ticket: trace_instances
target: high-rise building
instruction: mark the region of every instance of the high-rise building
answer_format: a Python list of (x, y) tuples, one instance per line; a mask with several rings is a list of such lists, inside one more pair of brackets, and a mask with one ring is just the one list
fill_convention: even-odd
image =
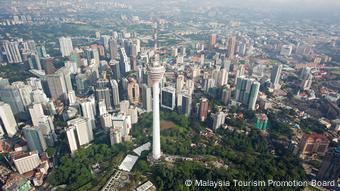
[(96, 115), (95, 111), (96, 109), (95, 104), (91, 98), (86, 98), (88, 99), (80, 99), (79, 102), (81, 109), (81, 113), (84, 118), (87, 118), (88, 122), (88, 129), (89, 139), (92, 140), (93, 140), (93, 129), (95, 129), (95, 115)]
[(115, 38), (111, 38), (110, 40), (109, 38), (109, 45), (110, 55), (111, 59), (116, 59), (118, 56), (118, 44), (116, 39)]
[(113, 111), (113, 107), (111, 102), (112, 100), (111, 95), (111, 91), (109, 87), (110, 87), (109, 80), (108, 80), (104, 78), (101, 78), (97, 80), (96, 87), (96, 99), (99, 100), (104, 100), (105, 105), (108, 112), (112, 112)]
[(101, 114), (100, 119), (101, 125), (103, 129), (107, 129), (111, 128), (113, 124), (112, 121), (112, 115), (108, 113), (106, 113), (102, 115)]
[(143, 108), (147, 111), (145, 112), (151, 112), (152, 110), (152, 94), (151, 89), (147, 84), (143, 84), (141, 89), (142, 93), (141, 95), (142, 99), (142, 104)]
[(185, 83), (184, 79), (185, 80), (184, 76), (182, 75), (178, 75), (176, 81), (176, 90), (177, 94), (179, 91), (180, 93), (183, 88)]
[(23, 133), (26, 140), (28, 144), (29, 149), (32, 151), (37, 151), (38, 153), (42, 153), (47, 150), (47, 146), (42, 130), (42, 126), (32, 126), (26, 125), (23, 129)]
[(124, 140), (127, 140), (127, 137), (129, 137), (130, 131), (132, 127), (131, 122), (131, 116), (130, 116), (123, 112), (121, 112), (114, 115), (112, 115), (112, 123), (114, 128), (118, 128), (120, 131), (120, 133)]
[(20, 81), (15, 81), (17, 82), (13, 82), (12, 85), (15, 88), (19, 91), (19, 94), (25, 109), (25, 111), (27, 107), (32, 103), (31, 96), (32, 89), (31, 86), (25, 84), (24, 82)]
[(119, 128), (110, 128), (110, 139), (111, 145), (118, 144), (122, 142), (122, 137), (121, 132)]
[(110, 67), (112, 72), (112, 78), (118, 81), (119, 80), (121, 79), (121, 75), (120, 66), (119, 62), (116, 60), (114, 60), (112, 59), (109, 64)]
[(42, 68), (39, 56), (37, 55), (39, 54), (31, 53), (29, 56), (28, 61), (30, 68), (30, 69), (41, 70), (42, 70)]
[(19, 46), (18, 42), (3, 41), (3, 47), (5, 51), (8, 63), (20, 63), (22, 62), (22, 58), (19, 50)]
[(266, 114), (258, 114), (257, 113), (256, 118), (255, 128), (261, 130), (267, 130), (267, 128), (268, 118)]
[(99, 98), (98, 103), (99, 116), (103, 116), (102, 115), (107, 113), (107, 108), (106, 107), (105, 100), (101, 99), (100, 100)]
[(271, 82), (273, 85), (274, 89), (278, 89), (279, 88), (279, 84), (282, 68), (282, 64), (276, 64), (275, 66), (274, 64), (271, 74)]
[[(10, 105), (4, 102), (0, 101), (0, 132), (3, 132), (1, 128), (5, 128), (3, 130), (6, 132), (9, 137), (13, 137), (16, 134), (17, 130), (17, 124), (16, 122), (11, 108)], [(0, 137), (3, 136), (3, 133), (0, 133)]]
[(77, 135), (76, 128), (73, 126), (65, 128), (66, 135), (68, 140), (69, 150), (70, 148), (71, 153), (74, 153), (77, 149), (78, 151), (79, 144), (77, 138), (78, 140)]
[(112, 91), (112, 102), (115, 107), (117, 107), (118, 106), (120, 102), (119, 93), (119, 88), (118, 84), (116, 80), (110, 80), (110, 83)]
[(206, 98), (201, 98), (199, 104), (199, 119), (202, 123), (203, 122), (207, 119), (208, 109), (208, 99)]
[(240, 102), (243, 104), (248, 106), (248, 109), (253, 110), (255, 110), (255, 107), (259, 91), (260, 83), (254, 80), (255, 79), (250, 79), (243, 77), (239, 77), (237, 78), (236, 87), (236, 101)]
[(77, 137), (79, 145), (80, 146), (90, 143), (93, 139), (93, 132), (91, 128), (89, 126), (88, 119), (83, 117), (77, 117), (77, 118), (67, 121), (68, 127), (75, 127), (77, 133)]
[(130, 60), (127, 55), (125, 49), (126, 48), (120, 48), (119, 50), (120, 56), (120, 60), (119, 62), (120, 72), (123, 76), (124, 75), (131, 70), (130, 61)]
[(212, 129), (215, 130), (216, 130), (222, 126), (225, 122), (225, 120), (226, 114), (222, 111), (219, 110), (219, 111), (216, 112), (218, 113), (212, 114), (213, 121), (213, 125)]
[(0, 89), (0, 99), (6, 103), (9, 104), (14, 115), (18, 116), (25, 111), (23, 100), (21, 98), (20, 91), (16, 87), (9, 85), (6, 86), (1, 88)]
[(177, 108), (179, 113), (184, 115), (186, 116), (190, 116), (191, 110), (192, 101), (192, 97), (190, 93), (189, 95), (189, 92), (185, 91), (182, 92), (177, 94)]
[(221, 100), (224, 104), (228, 105), (231, 100), (231, 96), (232, 90), (228, 84), (226, 87), (222, 89), (222, 93)]
[(224, 69), (219, 70), (217, 79), (216, 83), (217, 81), (217, 86), (220, 87), (221, 87), (227, 84), (228, 82), (228, 73), (227, 69), (223, 68)]
[(140, 91), (139, 86), (135, 79), (133, 78), (129, 78), (129, 80), (127, 88), (127, 92), (128, 98), (130, 102), (130, 104), (137, 105), (139, 104), (140, 98)]
[(52, 99), (59, 100), (57, 99), (66, 100), (67, 90), (65, 79), (63, 74), (64, 73), (56, 71), (55, 73), (46, 75), (47, 82), (49, 89), (50, 94)]
[(211, 34), (209, 37), (209, 50), (212, 50), (214, 47), (215, 46), (217, 37), (216, 34)]
[(128, 100), (122, 100), (120, 103), (120, 112), (122, 112), (126, 114), (128, 113), (128, 110), (130, 106), (130, 104)]
[(73, 48), (72, 41), (70, 37), (60, 37), (59, 40), (60, 49), (62, 56), (62, 57), (69, 56), (70, 56), (73, 50)]
[(162, 87), (161, 92), (161, 107), (171, 110), (174, 110), (176, 105), (176, 92), (175, 88), (171, 87), (172, 86), (168, 86), (166, 87)]
[(35, 126), (37, 126), (41, 120), (44, 116), (44, 112), (41, 104), (39, 103), (34, 103), (36, 104), (31, 104), (28, 108), (31, 118), (32, 124)]
[(233, 57), (234, 59), (236, 44), (236, 37), (230, 37), (228, 40), (228, 58), (232, 59)]

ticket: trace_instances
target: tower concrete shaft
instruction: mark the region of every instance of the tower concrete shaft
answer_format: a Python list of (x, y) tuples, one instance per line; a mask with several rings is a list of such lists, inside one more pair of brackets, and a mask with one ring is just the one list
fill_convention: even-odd
[(163, 77), (165, 71), (164, 67), (160, 65), (157, 63), (153, 64), (155, 65), (149, 68), (149, 77), (152, 82), (153, 96), (153, 140), (152, 144), (153, 146), (152, 151), (152, 155), (155, 160), (159, 159), (161, 155), (160, 134), (160, 122), (159, 101), (159, 97), (160, 89), (159, 87), (160, 81)]

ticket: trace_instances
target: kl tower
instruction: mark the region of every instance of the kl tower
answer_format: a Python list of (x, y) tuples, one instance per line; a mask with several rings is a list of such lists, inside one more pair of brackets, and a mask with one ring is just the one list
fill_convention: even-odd
[(152, 156), (154, 160), (158, 160), (159, 159), (161, 155), (160, 136), (160, 119), (159, 98), (160, 90), (159, 86), (161, 79), (162, 79), (165, 72), (165, 68), (160, 64), (159, 59), (159, 55), (157, 45), (157, 30), (156, 28), (154, 36), (155, 44), (155, 59), (153, 64), (149, 66), (149, 72), (148, 70), (149, 78), (151, 81), (153, 93), (153, 130), (152, 137), (153, 135), (152, 148)]

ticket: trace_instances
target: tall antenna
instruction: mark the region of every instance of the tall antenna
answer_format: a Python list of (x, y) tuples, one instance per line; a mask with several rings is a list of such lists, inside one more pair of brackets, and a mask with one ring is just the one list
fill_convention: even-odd
[(159, 53), (158, 40), (158, 25), (157, 20), (154, 25), (154, 36), (153, 34), (154, 46), (155, 55), (154, 57), (155, 61), (154, 59), (154, 64), (153, 64), (154, 66), (159, 65), (160, 57)]

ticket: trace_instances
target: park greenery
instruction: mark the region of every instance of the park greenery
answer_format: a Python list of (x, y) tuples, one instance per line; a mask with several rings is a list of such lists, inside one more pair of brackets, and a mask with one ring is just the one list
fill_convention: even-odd
[[(177, 160), (173, 163), (163, 161), (151, 167), (147, 161), (147, 156), (151, 151), (144, 152), (136, 164), (132, 171), (135, 180), (143, 181), (149, 179), (155, 184), (158, 190), (189, 190), (184, 184), (185, 179), (220, 180), (233, 181), (233, 179), (244, 180), (266, 180), (270, 179), (279, 180), (304, 180), (305, 175), (299, 159), (286, 150), (282, 145), (271, 143), (271, 134), (284, 135), (288, 135), (292, 132), (285, 132), (283, 129), (287, 127), (273, 116), (269, 115), (271, 120), (270, 128), (275, 129), (270, 131), (270, 136), (266, 136), (260, 131), (253, 129), (247, 134), (245, 132), (233, 131), (226, 129), (220, 129), (215, 132), (215, 138), (208, 138), (201, 136), (200, 132), (206, 128), (208, 124), (199, 122), (195, 117), (188, 118), (175, 112), (165, 111), (161, 111), (161, 138), (162, 152), (168, 155), (174, 155), (195, 158), (201, 160), (187, 161)], [(62, 184), (67, 184), (66, 190), (97, 190), (101, 188), (112, 174), (114, 170), (123, 159), (123, 157), (134, 147), (131, 143), (118, 144), (111, 147), (106, 144), (94, 144), (82, 149), (78, 150), (74, 155), (66, 154), (60, 158), (59, 163), (53, 170), (48, 178), (48, 182), (54, 186)], [(151, 140), (152, 128), (152, 113), (144, 113), (139, 117), (139, 121), (132, 129), (133, 142), (137, 145), (142, 144)], [(250, 112), (245, 112), (245, 120), (234, 121), (236, 127), (241, 129), (245, 122), (243, 121), (253, 121), (254, 117), (254, 113)], [(91, 166), (97, 163), (101, 165), (102, 173), (96, 175), (91, 173)], [(222, 167), (217, 167), (213, 165), (207, 165), (207, 163), (217, 160), (226, 165)], [(250, 188), (230, 187), (222, 189), (237, 190), (250, 190)], [(261, 187), (257, 190), (280, 190), (280, 188)], [(203, 190), (194, 186), (192, 186), (190, 190)], [(290, 190), (301, 190), (302, 188), (295, 187)]]
[[(162, 112), (161, 116), (162, 120), (168, 120), (174, 123), (172, 127), (161, 130), (161, 139), (162, 151), (168, 155), (174, 155), (197, 158), (206, 158), (207, 161), (217, 159), (228, 165), (229, 169), (212, 167), (208, 168), (204, 162), (200, 161), (177, 161), (175, 165), (164, 162), (162, 162), (150, 168), (147, 164), (146, 160), (140, 160), (133, 170), (145, 174), (153, 175), (149, 177), (159, 190), (189, 190), (189, 187), (184, 186), (184, 181), (188, 179), (217, 180), (227, 180), (232, 182), (233, 179), (244, 180), (266, 180), (270, 179), (279, 180), (304, 180), (305, 175), (299, 159), (286, 150), (282, 145), (276, 145), (270, 146), (270, 139), (263, 135), (257, 130), (253, 130), (248, 134), (222, 129), (220, 129), (215, 133), (221, 137), (221, 141), (217, 144), (213, 141), (200, 136), (199, 131), (204, 129), (204, 125), (193, 119), (189, 119), (174, 112)], [(138, 122), (145, 125), (150, 129), (152, 123), (152, 119), (148, 113)], [(237, 190), (250, 190), (250, 188), (231, 187), (222, 189)], [(274, 188), (265, 187), (257, 190), (280, 190), (279, 188)], [(251, 119), (254, 117), (252, 113), (248, 113), (247, 118)], [(192, 186), (190, 190), (203, 190), (194, 186)], [(302, 190), (302, 188), (297, 187), (290, 190)], [(283, 128), (283, 124), (279, 124), (279, 128)], [(275, 154), (271, 152), (274, 146)], [(282, 188), (281, 190), (286, 190), (288, 188)], [(138, 132), (143, 132), (140, 128)], [(207, 187), (208, 191), (211, 188)], [(283, 133), (279, 131), (278, 134)]]
[[(91, 145), (86, 148), (82, 148), (76, 152), (73, 156), (67, 154), (61, 157), (60, 162), (57, 167), (53, 169), (48, 178), (48, 182), (52, 185), (55, 186), (63, 184), (67, 185), (66, 190), (99, 190), (105, 184), (107, 180), (111, 175), (115, 166), (116, 168), (122, 160), (124, 156), (128, 151), (132, 149), (132, 145), (129, 143), (126, 144), (117, 144), (111, 147), (105, 144), (97, 144)], [(102, 173), (95, 175), (91, 173), (91, 165), (97, 164), (95, 163), (99, 163), (102, 170)]]

